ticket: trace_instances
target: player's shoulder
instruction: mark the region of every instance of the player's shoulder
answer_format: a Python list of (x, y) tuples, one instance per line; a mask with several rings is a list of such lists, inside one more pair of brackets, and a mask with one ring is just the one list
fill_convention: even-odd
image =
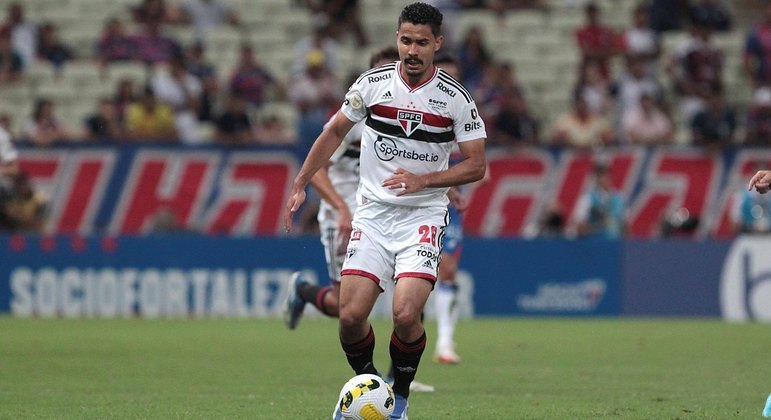
[(470, 103), (473, 102), (473, 98), (470, 92), (464, 87), (462, 83), (440, 68), (434, 81), (436, 89), (442, 92), (452, 99), (458, 100), (462, 100), (466, 103)]
[(396, 62), (389, 63), (373, 68), (362, 73), (356, 81), (356, 84), (368, 86), (369, 85), (376, 85), (389, 80), (393, 79), (396, 69)]

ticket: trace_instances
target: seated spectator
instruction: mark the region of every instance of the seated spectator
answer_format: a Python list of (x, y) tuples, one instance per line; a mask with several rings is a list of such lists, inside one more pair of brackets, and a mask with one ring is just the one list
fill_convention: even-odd
[(609, 168), (601, 164), (597, 164), (593, 171), (593, 186), (585, 193), (580, 198), (575, 211), (575, 218), (578, 223), (578, 233), (580, 237), (591, 237), (611, 239), (618, 239), (624, 235), (626, 228), (625, 214), (626, 210), (623, 194), (613, 186), (612, 180)]
[(25, 20), (23, 5), (19, 2), (14, 2), (9, 4), (6, 20), (0, 27), (0, 29), (10, 32), (12, 48), (21, 56), (24, 67), (31, 65), (34, 61), (37, 53), (38, 28), (36, 24)]
[(616, 112), (620, 118), (631, 110), (639, 105), (641, 96), (644, 94), (650, 95), (658, 103), (663, 106), (663, 99), (664, 91), (663, 87), (657, 78), (652, 74), (646, 71), (645, 61), (640, 56), (629, 56), (626, 60), (626, 68), (623, 74), (614, 83), (611, 88), (612, 95), (615, 100)]
[(364, 29), (361, 19), (360, 13), (359, 0), (306, 0), (306, 4), (314, 15), (314, 19), (323, 20), (327, 22), (334, 31), (333, 36), (339, 40), (346, 32), (352, 32), (355, 38), (358, 47), (363, 47), (369, 44), (368, 36)]
[(95, 48), (95, 55), (100, 64), (104, 66), (109, 63), (132, 60), (135, 56), (135, 45), (132, 38), (125, 33), (123, 23), (117, 18), (111, 18), (105, 23)]
[(209, 32), (213, 29), (226, 23), (235, 26), (240, 26), (240, 22), (238, 16), (229, 4), (223, 0), (183, 0), (177, 9), (177, 16), (174, 16), (173, 21), (177, 23), (193, 24), (195, 31), (195, 36), (197, 40), (202, 41), (206, 39)]
[(49, 62), (58, 70), (68, 61), (74, 58), (74, 55), (69, 47), (60, 41), (56, 27), (51, 22), (46, 22), (40, 27), (39, 32), (37, 55), (38, 59)]
[(0, 178), (10, 174), (14, 174), (19, 171), (18, 160), (18, 152), (13, 143), (13, 140), (11, 135), (7, 128), (0, 126)]
[(184, 57), (178, 56), (171, 60), (167, 71), (159, 71), (151, 78), (151, 84), (156, 97), (159, 102), (167, 104), (174, 109), (174, 117), (175, 127), (178, 137), (183, 143), (190, 144), (201, 143), (197, 115), (200, 108), (200, 99), (203, 92), (203, 88), (198, 78), (187, 71)]
[(734, 110), (725, 104), (725, 99), (721, 91), (718, 90), (710, 95), (707, 100), (707, 105), (705, 109), (696, 114), (691, 123), (694, 145), (718, 149), (727, 147), (733, 144), (736, 127), (736, 119)]
[(743, 53), (743, 59), (744, 69), (749, 78), (756, 89), (763, 86), (771, 86), (771, 2), (765, 4), (763, 11), (762, 18), (758, 24), (747, 33)]
[(9, 31), (0, 29), (0, 86), (17, 83), (22, 79), (23, 64), (21, 56), (14, 50), (11, 44)]
[(97, 110), (86, 118), (84, 122), (84, 132), (87, 140), (103, 142), (114, 142), (124, 139), (125, 133), (121, 122), (116, 112), (114, 105), (113, 100), (109, 98), (104, 98), (99, 101)]
[(490, 120), (494, 120), (502, 102), (505, 101), (507, 95), (514, 93), (524, 97), (524, 90), (518, 80), (515, 69), (510, 63), (491, 63), (486, 70), (481, 83), (476, 90), (476, 95), (480, 113), (485, 121)]
[(644, 92), (640, 98), (638, 107), (629, 109), (622, 117), (622, 133), (626, 143), (646, 146), (669, 145), (673, 143), (674, 139), (673, 134), (674, 134), (673, 125), (668, 116), (658, 107), (654, 97)]
[(771, 146), (771, 88), (767, 87), (759, 88), (755, 93), (753, 102), (747, 113), (746, 137), (744, 143), (749, 146)]
[(513, 92), (509, 95), (504, 96), (499, 106), (499, 110), (492, 124), (492, 135), (488, 137), (488, 142), (491, 146), (508, 147), (516, 147), (535, 146), (539, 144), (539, 123), (536, 119), (530, 112), (522, 95), (517, 92)]
[(612, 109), (611, 83), (602, 76), (600, 66), (595, 62), (585, 62), (581, 70), (577, 85), (574, 90), (574, 96), (581, 96), (587, 103), (592, 113), (605, 117), (609, 116)]
[(330, 63), (329, 67), (331, 71), (336, 72), (338, 63), (339, 49), (340, 49), (338, 41), (332, 35), (332, 30), (325, 20), (313, 21), (313, 30), (311, 34), (300, 39), (295, 43), (293, 48), (294, 56), (291, 69), (291, 77), (295, 77), (300, 75), (305, 71), (307, 54), (314, 50), (322, 50)]
[(293, 133), (279, 116), (274, 113), (263, 118), (260, 125), (257, 128), (257, 142), (261, 144), (280, 145), (290, 145), (295, 144), (297, 139)]
[(695, 22), (690, 28), (688, 36), (672, 55), (667, 69), (675, 85), (675, 89), (680, 96), (679, 103), (680, 113), (689, 124), (695, 114), (704, 109), (706, 99), (722, 89), (723, 54), (721, 49), (714, 42), (711, 28)]
[(162, 33), (160, 24), (150, 22), (144, 25), (144, 30), (134, 36), (133, 41), (135, 48), (135, 59), (139, 60), (148, 65), (152, 65), (171, 61), (173, 58), (181, 55), (182, 51), (181, 47), (177, 40)]
[(158, 102), (151, 87), (147, 86), (140, 99), (127, 107), (125, 116), (127, 136), (131, 140), (143, 142), (152, 141), (176, 142), (177, 135), (174, 122), (174, 114), (173, 109), (169, 106)]
[(22, 137), (36, 146), (43, 147), (51, 145), (57, 142), (70, 140), (71, 134), (65, 129), (55, 115), (53, 102), (46, 99), (38, 99), (35, 105), (32, 117), (27, 121), (22, 130)]
[(212, 114), (215, 101), (219, 93), (220, 88), (216, 67), (205, 58), (205, 45), (201, 42), (195, 42), (188, 50), (186, 60), (187, 71), (198, 79), (202, 87), (202, 93), (199, 101), (200, 104), (197, 116), (199, 121), (209, 121), (213, 118)]
[(596, 63), (604, 80), (612, 80), (610, 62), (611, 58), (620, 53), (621, 49), (621, 43), (619, 37), (612, 28), (603, 24), (600, 19), (600, 8), (594, 3), (589, 3), (585, 8), (586, 22), (584, 26), (578, 28), (575, 33), (575, 38), (580, 51), (581, 57), (580, 68), (584, 68), (590, 62)]
[(650, 26), (658, 34), (669, 31), (679, 31), (683, 29), (683, 25), (688, 16), (690, 6), (688, 0), (652, 0), (650, 4)]
[(328, 70), (323, 52), (315, 50), (308, 54), (306, 72), (291, 81), (292, 87), (289, 93), (289, 97), (299, 113), (297, 133), (303, 145), (309, 147), (319, 134), (330, 115), (338, 109), (344, 95), (344, 91), (334, 74)]
[(215, 140), (220, 143), (225, 144), (246, 144), (253, 143), (256, 137), (252, 121), (247, 111), (247, 103), (244, 98), (238, 95), (232, 94), (228, 99), (227, 106), (224, 112), (219, 115), (215, 120)]
[(591, 112), (586, 100), (577, 96), (574, 100), (574, 109), (557, 119), (552, 130), (552, 143), (557, 145), (589, 150), (594, 149), (599, 149), (613, 141), (612, 132), (608, 123), (605, 119)]
[(0, 216), (3, 220), (0, 224), (7, 224), (6, 228), (16, 231), (32, 233), (43, 233), (48, 199), (44, 193), (33, 188), (28, 175), (24, 171), (20, 171), (11, 176), (12, 184), (12, 188), (9, 196), (0, 201), (2, 217)]
[(281, 88), (277, 79), (271, 74), (267, 68), (258, 61), (253, 49), (250, 45), (245, 44), (241, 46), (239, 62), (233, 71), (229, 81), (230, 93), (243, 96), (248, 102), (258, 108), (260, 108), (272, 90), (275, 96), (281, 96)]
[(466, 33), (459, 45), (457, 55), (464, 86), (473, 91), (477, 89), (481, 83), (486, 69), (492, 62), (493, 58), (484, 40), (481, 30), (478, 26), (471, 26)]
[(142, 2), (131, 9), (131, 13), (135, 22), (141, 24), (159, 26), (169, 22), (169, 12), (168, 8), (163, 0), (142, 0)]
[(125, 123), (125, 116), (127, 107), (138, 99), (136, 97), (134, 87), (134, 80), (127, 78), (125, 78), (118, 81), (115, 93), (113, 96), (113, 104), (118, 118), (121, 123)]
[(690, 8), (689, 18), (692, 23), (698, 22), (709, 27), (714, 31), (719, 31), (723, 32), (731, 30), (732, 26), (732, 17), (730, 12), (725, 6), (721, 0), (699, 0)]
[(632, 27), (628, 28), (622, 35), (623, 42), (623, 51), (627, 57), (641, 60), (645, 64), (647, 74), (654, 76), (658, 74), (659, 60), (661, 53), (661, 40), (658, 34), (654, 30), (650, 28), (650, 19), (649, 5), (642, 3), (634, 8)]
[(566, 235), (566, 219), (563, 208), (558, 202), (554, 201), (547, 205), (539, 219), (537, 229), (536, 236), (543, 238), (564, 238)]

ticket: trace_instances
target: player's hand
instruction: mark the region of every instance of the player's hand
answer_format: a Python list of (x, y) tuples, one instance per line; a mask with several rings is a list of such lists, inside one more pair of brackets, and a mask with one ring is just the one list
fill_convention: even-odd
[(346, 207), (338, 209), (338, 233), (336, 251), (339, 256), (346, 253), (347, 246), (352, 230), (352, 217), (348, 208)]
[(299, 208), (304, 201), (306, 196), (305, 189), (294, 186), (289, 199), (286, 205), (284, 217), (284, 228), (286, 232), (290, 232), (292, 228), (292, 222), (294, 214)]
[(458, 212), (462, 214), (468, 207), (468, 201), (462, 193), (455, 187), (451, 187), (448, 191), (448, 196), (450, 203)]
[(758, 193), (764, 194), (771, 189), (771, 171), (765, 170), (761, 170), (756, 173), (750, 180), (748, 185), (748, 189), (751, 190), (754, 188)]
[(421, 177), (401, 168), (394, 169), (394, 175), (384, 180), (381, 186), (391, 190), (402, 189), (395, 195), (402, 196), (409, 193), (413, 193), (421, 191), (425, 188), (425, 182)]

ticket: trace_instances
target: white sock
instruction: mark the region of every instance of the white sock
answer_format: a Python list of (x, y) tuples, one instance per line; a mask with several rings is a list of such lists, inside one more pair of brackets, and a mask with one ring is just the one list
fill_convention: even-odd
[(456, 301), (457, 287), (454, 283), (439, 282), (436, 290), (435, 303), (438, 328), (437, 335), (438, 335), (436, 347), (437, 352), (445, 351), (449, 350), (454, 351), (454, 332), (457, 319)]

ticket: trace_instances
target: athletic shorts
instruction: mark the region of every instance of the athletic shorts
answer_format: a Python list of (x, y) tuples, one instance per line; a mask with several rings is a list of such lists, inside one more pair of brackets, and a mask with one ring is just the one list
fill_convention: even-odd
[(353, 219), (353, 231), (348, 245), (342, 275), (359, 275), (371, 279), (383, 290), (385, 282), (405, 277), (423, 278), (435, 284), (441, 251), (442, 241), (449, 218), (447, 207), (417, 207), (397, 206), (370, 201), (359, 205)]
[(446, 229), (441, 251), (446, 254), (454, 255), (460, 257), (463, 244), (463, 234), (462, 219), (460, 213), (457, 212), (454, 207), (450, 206), (448, 209), (449, 213), (449, 223)]

